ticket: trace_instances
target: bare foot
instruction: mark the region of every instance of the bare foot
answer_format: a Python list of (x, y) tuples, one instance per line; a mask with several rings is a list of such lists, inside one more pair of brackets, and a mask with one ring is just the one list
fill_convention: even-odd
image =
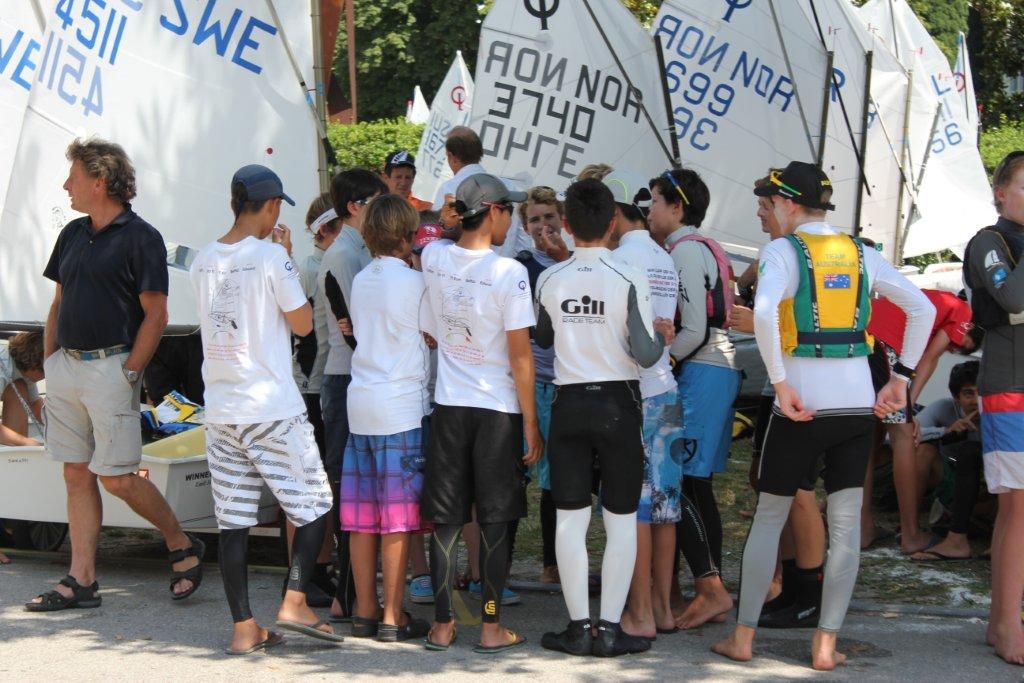
[(650, 612), (637, 619), (628, 609), (622, 613), (620, 620), (620, 625), (623, 631), (629, 635), (654, 639), (657, 635), (657, 630), (654, 618)]
[(971, 559), (971, 549), (965, 538), (961, 541), (958, 539), (951, 539), (949, 536), (934, 546), (925, 551), (916, 552), (911, 555), (911, 560), (923, 561), (941, 559), (941, 557)]
[(812, 653), (812, 668), (819, 671), (830, 671), (841, 665), (844, 665), (847, 659), (845, 655), (836, 651), (832, 651), (818, 655)]
[(749, 639), (741, 637), (735, 632), (728, 637), (712, 646), (711, 651), (715, 653), (736, 661), (744, 662), (752, 659), (752, 637)]
[(12, 563), (11, 562), (10, 558), (7, 556), (1, 551), (0, 552), (0, 565), (4, 565)]
[(479, 643), (485, 647), (497, 647), (518, 642), (522, 638), (518, 634), (497, 624), (484, 624), (481, 629), (480, 638)]
[[(311, 626), (320, 621), (318, 615), (305, 604), (305, 595), (296, 591), (288, 590), (277, 614), (277, 620), (294, 622)], [(325, 633), (334, 633), (334, 629), (328, 624), (323, 624), (317, 629)]]
[(991, 629), (991, 634), (996, 654), (1009, 664), (1024, 665), (1024, 631), (1020, 627), (1005, 629), (996, 626)]
[(876, 525), (867, 526), (862, 524), (861, 531), (860, 546), (861, 550), (865, 550), (872, 545), (879, 534), (879, 529)]
[(678, 627), (684, 629), (691, 629), (696, 628), (718, 617), (723, 616), (733, 608), (733, 600), (723, 587), (713, 592), (698, 594), (680, 618), (675, 622)]
[(266, 640), (269, 636), (268, 630), (259, 626), (254, 619), (249, 619), (235, 624), (230, 649), (238, 652), (245, 651)]
[(658, 630), (667, 632), (677, 628), (676, 623), (676, 617), (669, 605), (664, 604), (654, 601), (652, 604), (653, 626)]
[(847, 658), (836, 650), (837, 633), (816, 630), (812, 640), (812, 668), (819, 671), (831, 671), (837, 666), (844, 664)]
[(428, 634), (427, 639), (432, 643), (437, 645), (450, 646), (455, 636), (455, 620), (447, 623), (434, 622)]
[(914, 536), (908, 537), (906, 533), (902, 534), (900, 538), (901, 553), (908, 555), (925, 550), (932, 541), (931, 534), (919, 533)]

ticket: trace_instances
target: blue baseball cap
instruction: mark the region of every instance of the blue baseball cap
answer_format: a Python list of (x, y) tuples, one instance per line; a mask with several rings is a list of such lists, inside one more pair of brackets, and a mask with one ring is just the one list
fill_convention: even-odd
[(262, 165), (252, 164), (240, 168), (234, 175), (232, 179), (232, 188), (237, 183), (242, 184), (246, 191), (248, 201), (259, 201), (280, 198), (291, 206), (295, 206), (295, 202), (288, 195), (284, 193), (282, 181), (274, 171)]

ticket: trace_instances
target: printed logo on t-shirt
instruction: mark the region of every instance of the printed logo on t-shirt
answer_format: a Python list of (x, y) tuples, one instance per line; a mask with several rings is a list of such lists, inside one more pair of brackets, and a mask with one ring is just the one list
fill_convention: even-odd
[(474, 339), (471, 327), (474, 314), (475, 297), (462, 285), (453, 285), (441, 291), (441, 310), (440, 321), (443, 325), (441, 342), (446, 353), (452, 357), (475, 366), (483, 361), (484, 350)]
[(563, 300), (560, 306), (563, 313), (568, 314), (562, 316), (562, 322), (573, 323), (605, 324), (605, 302), (584, 295), (578, 299), (574, 298)]

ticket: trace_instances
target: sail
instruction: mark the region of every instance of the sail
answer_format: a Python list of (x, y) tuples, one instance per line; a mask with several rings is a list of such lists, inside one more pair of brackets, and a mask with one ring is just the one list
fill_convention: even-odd
[[(41, 274), (62, 226), (74, 217), (61, 184), (67, 174), (66, 147), (76, 137), (98, 136), (122, 144), (136, 166), (138, 195), (132, 207), (162, 233), (168, 244), (171, 279), (169, 305), (171, 326), (197, 325), (196, 307), (186, 273), (193, 251), (219, 236), (231, 225), (230, 179), (239, 166), (262, 162), (281, 174), (286, 190), (300, 205), (283, 209), (281, 221), (293, 228), (297, 259), (310, 243), (301, 236), (306, 204), (318, 194), (316, 121), (285, 48), (283, 30), (306, 82), (314, 83), (311, 8), (309, 0), (270, 3), (235, 0), (124, 2), (100, 4), (60, 2), (46, 13), (46, 27), (31, 75), (34, 83), (19, 140), (13, 175), (0, 221), (0, 322), (37, 323), (44, 322), (54, 288)], [(281, 20), (278, 28), (271, 5)]]
[[(832, 92), (826, 54), (816, 29), (801, 2), (726, 2), (722, 0), (666, 0), (652, 26), (652, 33), (661, 38), (665, 51), (665, 71), (684, 165), (699, 171), (711, 191), (711, 205), (701, 230), (721, 242), (732, 254), (751, 256), (768, 240), (755, 217), (756, 205), (752, 192), (754, 180), (767, 174), (769, 168), (785, 166), (791, 160), (815, 162), (821, 133), (821, 115), (826, 86)], [(863, 86), (849, 86), (844, 93)]]
[(452, 127), (468, 124), (472, 111), (471, 106), (474, 89), (473, 80), (459, 50), (430, 106), (429, 116), (416, 157), (416, 176), (412, 190), (413, 196), (432, 202), (441, 184), (453, 176), (447, 162), (445, 150), (445, 137)]
[(833, 202), (837, 208), (829, 216), (829, 222), (852, 233), (856, 229), (857, 206), (861, 198), (863, 187), (859, 156), (864, 130), (863, 117), (866, 95), (865, 91), (868, 69), (865, 45), (866, 35), (859, 21), (849, 12), (846, 0), (798, 0), (822, 47), (833, 56), (833, 81), (829, 88), (824, 153), (822, 167), (829, 177), (833, 187)]
[(979, 119), (979, 113), (973, 81), (971, 66), (964, 33), (960, 31), (957, 42), (958, 46), (957, 59), (954, 68), (954, 75), (956, 90), (962, 106), (964, 115), (970, 130), (974, 131), (976, 137), (978, 133)]
[(587, 164), (602, 162), (654, 175), (670, 166), (666, 114), (653, 41), (633, 16), (618, 0), (543, 1), (539, 0), (496, 0), (482, 26), (475, 78), (475, 90), (471, 126), (480, 134), (484, 149), (483, 167), (524, 187), (545, 185), (563, 190)]
[[(18, 141), (33, 81), (32, 72), (40, 51), (43, 28), (32, 2), (22, 1), (6, 4), (0, 14), (0, 211), (2, 211), (7, 187), (14, 167), (14, 160)], [(46, 0), (47, 4), (52, 4), (56, 0)]]
[(419, 85), (416, 85), (414, 89), (413, 98), (408, 102), (406, 116), (406, 122), (418, 125), (425, 124), (429, 117), (429, 110)]
[(992, 223), (995, 218), (990, 187), (977, 146), (977, 128), (968, 117), (962, 96), (947, 59), (905, 0), (871, 0), (858, 10), (869, 30), (885, 43), (907, 69), (913, 73), (915, 82), (923, 82), (940, 103), (937, 124), (929, 146), (926, 169), (917, 196), (915, 219), (902, 251), (904, 257), (948, 249), (961, 253), (963, 247), (978, 228)]

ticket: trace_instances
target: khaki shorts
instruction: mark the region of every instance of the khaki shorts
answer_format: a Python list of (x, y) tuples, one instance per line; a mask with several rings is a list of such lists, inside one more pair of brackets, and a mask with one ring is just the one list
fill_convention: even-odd
[(59, 350), (43, 361), (47, 391), (45, 403), (45, 450), (53, 460), (68, 463), (88, 463), (90, 471), (102, 477), (137, 473), (141, 459), (140, 393), (141, 381), (132, 386), (124, 376), (122, 366), (128, 356), (124, 354), (88, 361), (78, 360)]

